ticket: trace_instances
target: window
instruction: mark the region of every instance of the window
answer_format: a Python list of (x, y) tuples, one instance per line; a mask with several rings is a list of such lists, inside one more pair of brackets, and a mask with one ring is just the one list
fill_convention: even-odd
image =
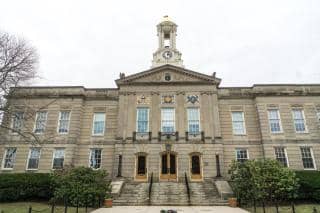
[(293, 110), (292, 110), (294, 122), (295, 130), (297, 133), (301, 133), (306, 132), (306, 128), (304, 116), (303, 110), (299, 109), (295, 109)]
[(64, 134), (68, 133), (69, 129), (70, 115), (70, 111), (61, 111), (59, 114), (58, 132), (59, 133)]
[(40, 134), (44, 132), (45, 130), (46, 123), (47, 117), (47, 112), (37, 112), (36, 115), (36, 120), (34, 132)]
[(247, 160), (248, 160), (248, 153), (247, 149), (236, 149), (236, 160), (239, 162), (243, 162)]
[(105, 123), (105, 113), (94, 113), (93, 130), (92, 134), (95, 135), (104, 135)]
[(315, 169), (314, 161), (312, 151), (310, 147), (300, 147), (302, 159), (304, 169)]
[(99, 149), (91, 149), (90, 152), (90, 167), (94, 169), (99, 169), (101, 166), (101, 151), (103, 150)]
[(147, 108), (137, 108), (137, 132), (140, 133), (147, 133), (149, 130), (149, 109)]
[(21, 131), (23, 124), (23, 119), (24, 113), (22, 112), (16, 112), (13, 114), (12, 121), (12, 128), (13, 132), (17, 132)]
[(275, 152), (276, 160), (280, 163), (285, 167), (289, 167), (288, 166), (287, 154), (286, 151), (284, 147), (275, 147), (274, 150), (275, 148)]
[(161, 131), (167, 133), (173, 133), (175, 130), (175, 115), (174, 108), (162, 108), (161, 111)]
[(17, 148), (9, 147), (11, 148), (6, 148), (3, 160), (2, 167), (4, 169), (13, 169), (15, 161), (16, 154)]
[(320, 111), (318, 111), (317, 114), (317, 118), (320, 123)]
[(236, 111), (232, 112), (232, 122), (233, 134), (236, 135), (244, 135), (246, 131), (245, 131), (244, 114), (244, 113), (240, 111), (234, 112)]
[(63, 168), (64, 160), (64, 148), (57, 148), (54, 150), (53, 159), (53, 164), (52, 168), (55, 169), (61, 169)]
[(29, 152), (29, 155), (27, 163), (27, 169), (30, 170), (34, 170), (38, 169), (40, 156), (40, 148), (31, 148)]
[(200, 131), (200, 121), (199, 116), (200, 118), (199, 108), (189, 108), (187, 109), (188, 123), (188, 132), (191, 134), (199, 133)]
[(268, 110), (269, 123), (271, 132), (272, 133), (281, 133), (282, 131), (280, 117), (279, 110), (277, 109), (272, 109)]

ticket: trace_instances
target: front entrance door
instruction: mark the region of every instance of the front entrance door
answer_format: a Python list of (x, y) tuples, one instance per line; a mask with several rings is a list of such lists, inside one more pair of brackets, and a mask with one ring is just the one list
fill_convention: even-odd
[(202, 178), (201, 171), (201, 160), (199, 155), (192, 155), (191, 158), (191, 179), (197, 180), (198, 178), (198, 180)]
[(161, 172), (160, 179), (163, 180), (176, 180), (177, 176), (176, 167), (176, 155), (172, 153), (169, 152), (161, 155)]
[(145, 180), (147, 179), (147, 175), (146, 160), (146, 156), (142, 155), (138, 155), (140, 156), (137, 156), (137, 164), (136, 179), (141, 180)]

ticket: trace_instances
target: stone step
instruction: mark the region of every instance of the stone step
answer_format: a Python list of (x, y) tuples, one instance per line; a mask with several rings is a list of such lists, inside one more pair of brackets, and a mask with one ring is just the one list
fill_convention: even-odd
[(119, 197), (113, 201), (115, 206), (120, 205), (126, 206), (131, 205), (162, 205), (175, 206), (198, 205), (200, 206), (227, 205), (227, 202), (219, 198), (218, 193), (213, 182), (211, 181), (206, 181), (202, 182), (193, 182), (189, 183), (190, 191), (190, 203), (189, 201), (186, 187), (184, 182), (159, 182), (153, 183), (151, 197), (149, 201), (148, 196), (149, 183), (143, 183), (129, 182), (124, 184), (123, 188)]

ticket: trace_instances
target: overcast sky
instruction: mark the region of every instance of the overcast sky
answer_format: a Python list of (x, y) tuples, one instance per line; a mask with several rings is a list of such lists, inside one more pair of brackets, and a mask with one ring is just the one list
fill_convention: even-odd
[(180, 51), (186, 68), (199, 72), (210, 74), (216, 72), (217, 77), (222, 78), (221, 86), (251, 86), (258, 83), (320, 83), (320, 0), (207, 0), (190, 1), (164, 0), (126, 0), (80, 1), (56, 0), (52, 1), (38, 0), (19, 1), (13, 0), (3, 0), (1, 4), (0, 21), (0, 30), (22, 36), (31, 42), (37, 49), (40, 56), (40, 64), (39, 71), (41, 78), (33, 84), (56, 86), (115, 87), (114, 80), (118, 78), (120, 72), (124, 72), (128, 75), (149, 69), (151, 65), (152, 54), (157, 48), (156, 25), (160, 22), (163, 15), (168, 15), (178, 26), (177, 47)]

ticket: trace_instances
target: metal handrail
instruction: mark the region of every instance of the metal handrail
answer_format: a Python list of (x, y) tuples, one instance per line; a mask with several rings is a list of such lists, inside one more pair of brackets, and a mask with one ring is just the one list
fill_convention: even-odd
[(151, 174), (149, 186), (148, 196), (149, 200), (149, 204), (151, 204), (151, 196), (153, 181), (153, 171)]
[(191, 198), (190, 193), (190, 189), (188, 180), (186, 171), (185, 173), (185, 182), (187, 191), (188, 199), (188, 203), (190, 204), (191, 199), (190, 196)]

